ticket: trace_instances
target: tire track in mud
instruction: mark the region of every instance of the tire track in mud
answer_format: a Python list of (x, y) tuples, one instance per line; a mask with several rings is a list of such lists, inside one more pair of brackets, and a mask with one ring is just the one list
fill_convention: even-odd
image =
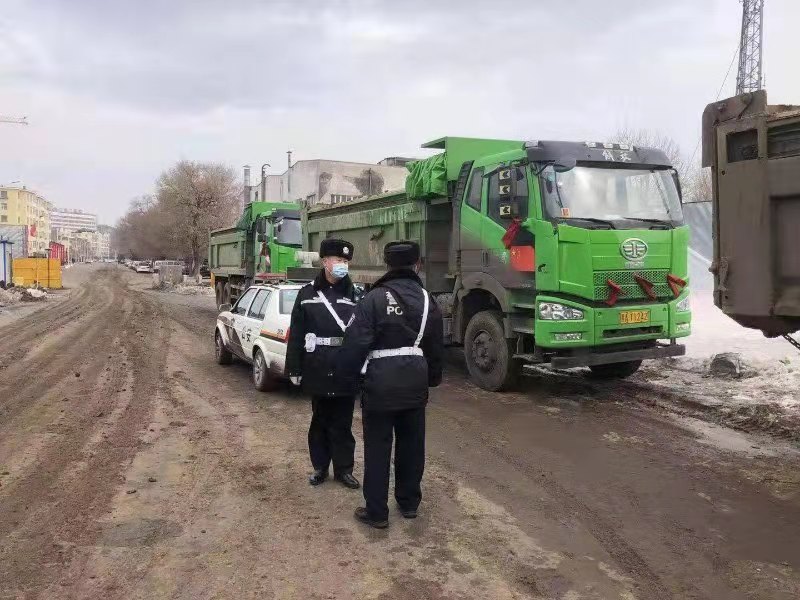
[[(461, 431), (462, 437), (480, 443), (483, 450), (493, 455), (523, 475), (526, 479), (547, 492), (560, 514), (554, 516), (559, 520), (578, 519), (581, 524), (627, 576), (636, 583), (637, 592), (643, 592), (648, 599), (659, 600), (673, 597), (659, 576), (648, 563), (618, 532), (618, 526), (604, 518), (604, 516), (558, 482), (547, 469), (527, 461), (504, 449), (505, 443), (495, 435), (485, 431), (502, 431), (493, 427), (487, 428), (487, 422), (474, 422), (473, 418), (433, 401), (428, 408), (430, 416), (439, 415), (441, 421)], [(456, 469), (449, 461), (435, 456), (433, 460), (440, 460), (451, 469)], [(463, 477), (468, 480), (471, 474), (467, 473)]]
[[(71, 561), (78, 546), (91, 542), (98, 535), (97, 517), (105, 512), (119, 485), (124, 482), (124, 470), (138, 449), (141, 429), (149, 422), (153, 404), (164, 383), (161, 375), (169, 333), (159, 307), (130, 292), (114, 271), (104, 270), (91, 282), (84, 284), (77, 310), (82, 310), (92, 325), (63, 333), (66, 341), (76, 345), (68, 348), (62, 343), (34, 357), (28, 366), (23, 359), (15, 371), (0, 371), (2, 389), (16, 389), (16, 398), (9, 403), (16, 414), (41, 412), (45, 420), (36, 427), (50, 433), (34, 461), (21, 461), (25, 467), (0, 488), (0, 564), (0, 590), (13, 590), (17, 593), (36, 593), (57, 576), (56, 569), (42, 570), (44, 564), (63, 567)], [(4, 442), (18, 435), (24, 441), (31, 431), (16, 431), (5, 418), (0, 430)], [(48, 420), (53, 410), (47, 405), (62, 395), (71, 398), (54, 422)], [(22, 328), (21, 337), (30, 346), (44, 326)], [(13, 464), (25, 447), (20, 443), (6, 460)], [(30, 373), (34, 375), (9, 382), (8, 375)], [(67, 316), (48, 321), (63, 324)], [(51, 360), (52, 352), (59, 352), (58, 361)], [(73, 370), (82, 374), (75, 378)]]

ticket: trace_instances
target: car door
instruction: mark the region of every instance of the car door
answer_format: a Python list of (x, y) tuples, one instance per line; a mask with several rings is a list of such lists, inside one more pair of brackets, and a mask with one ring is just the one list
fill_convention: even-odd
[(248, 324), (248, 311), (259, 288), (250, 288), (241, 296), (231, 310), (232, 316), (229, 328), (230, 350), (243, 358), (247, 358), (244, 352), (244, 348), (242, 342), (245, 328)]
[(267, 306), (272, 292), (268, 289), (259, 289), (248, 311), (247, 317), (243, 331), (242, 343), (244, 355), (248, 360), (252, 360), (254, 344), (259, 337)]

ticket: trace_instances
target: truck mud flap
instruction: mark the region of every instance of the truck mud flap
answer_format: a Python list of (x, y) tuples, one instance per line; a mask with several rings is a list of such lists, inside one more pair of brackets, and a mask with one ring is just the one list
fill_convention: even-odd
[(686, 355), (686, 349), (684, 345), (678, 344), (660, 345), (651, 348), (603, 353), (589, 353), (581, 355), (551, 358), (550, 367), (556, 369), (565, 369), (577, 367), (614, 363), (638, 360), (666, 358)]

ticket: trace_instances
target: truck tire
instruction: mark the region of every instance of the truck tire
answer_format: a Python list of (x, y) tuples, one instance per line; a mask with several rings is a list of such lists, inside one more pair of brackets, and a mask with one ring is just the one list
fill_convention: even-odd
[(503, 391), (511, 389), (516, 385), (521, 369), (521, 363), (513, 358), (513, 343), (505, 338), (501, 312), (486, 310), (478, 313), (472, 317), (467, 326), (464, 342), (464, 352), (468, 370), (473, 381), (481, 388), (490, 391)]
[(223, 304), (232, 304), (231, 299), (231, 285), (229, 281), (224, 284), (223, 293)]
[(592, 376), (599, 379), (624, 379), (634, 374), (641, 367), (642, 360), (624, 361), (623, 362), (597, 365), (590, 366)]
[(256, 389), (263, 392), (275, 389), (277, 382), (270, 376), (265, 358), (262, 352), (258, 348), (254, 352), (252, 367), (252, 376), (254, 385)]
[(215, 333), (215, 357), (218, 364), (223, 365), (228, 365), (232, 363), (233, 357), (230, 351), (226, 348), (220, 332), (217, 330)]

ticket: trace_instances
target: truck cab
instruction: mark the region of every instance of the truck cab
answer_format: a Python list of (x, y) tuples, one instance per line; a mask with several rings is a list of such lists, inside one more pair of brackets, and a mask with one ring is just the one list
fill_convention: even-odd
[[(516, 144), (516, 149), (477, 157), (468, 168), (462, 165), (463, 194), (460, 210), (460, 239), (458, 244), (462, 298), (467, 304), (473, 291), (483, 298), (477, 308), (499, 307), (504, 315), (503, 329), (513, 342), (510, 355), (525, 362), (546, 363), (555, 368), (589, 366), (597, 375), (624, 376), (636, 371), (642, 359), (683, 354), (675, 339), (690, 335), (687, 262), (688, 228), (684, 225), (678, 177), (663, 152), (617, 144), (537, 141)], [(493, 353), (485, 332), (475, 337), (467, 330), (472, 311), (465, 312), (453, 333), (462, 335), (472, 376), (491, 379), (494, 368), (479, 358)]]

